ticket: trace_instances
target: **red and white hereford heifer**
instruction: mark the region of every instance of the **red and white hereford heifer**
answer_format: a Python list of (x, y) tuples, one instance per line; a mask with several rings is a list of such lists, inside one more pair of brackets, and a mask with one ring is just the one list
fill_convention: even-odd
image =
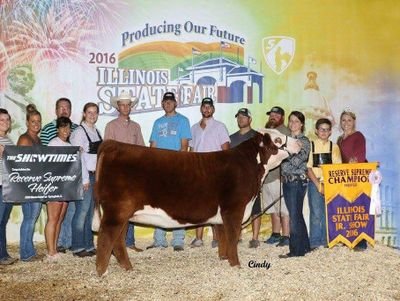
[(166, 228), (177, 228), (205, 224), (215, 224), (219, 241), (219, 258), (228, 260), (231, 266), (239, 265), (237, 246), (242, 222), (248, 218), (266, 170), (280, 164), (281, 160), (288, 156), (287, 151), (277, 149), (285, 144), (289, 152), (299, 152), (299, 147), (294, 139), (277, 133), (271, 133), (275, 145), (268, 134), (258, 134), (253, 138), (230, 150), (206, 153), (180, 152), (131, 145), (109, 140), (102, 143), (98, 153), (96, 193), (97, 198), (103, 211), (98, 238), (96, 265), (98, 275), (103, 275), (106, 271), (112, 251), (122, 268), (132, 269), (125, 245), (125, 236), (129, 219), (130, 221)]

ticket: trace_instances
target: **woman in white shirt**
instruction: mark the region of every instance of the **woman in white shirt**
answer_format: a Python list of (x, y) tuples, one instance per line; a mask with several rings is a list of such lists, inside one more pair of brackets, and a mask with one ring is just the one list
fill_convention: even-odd
[[(61, 227), (61, 224), (65, 216), (66, 211), (68, 206), (68, 202), (64, 201), (49, 201), (47, 204), (47, 213), (48, 219), (45, 228), (45, 236), (48, 254), (47, 255), (47, 259), (50, 261), (56, 261), (60, 258), (60, 254), (57, 251), (57, 243)], [(67, 117), (60, 117), (56, 120), (57, 136), (49, 142), (48, 146), (71, 146), (68, 140), (71, 133), (72, 121)]]
[(82, 201), (75, 202), (76, 210), (72, 220), (72, 244), (71, 248), (73, 255), (79, 257), (94, 256), (96, 253), (93, 241), (93, 235), (91, 227), (94, 209), (94, 198), (93, 189), (95, 181), (95, 173), (97, 157), (97, 150), (102, 141), (101, 135), (95, 126), (98, 118), (99, 108), (97, 104), (90, 102), (85, 104), (83, 111), (83, 116), (80, 126), (75, 129), (71, 136), (71, 141), (72, 145), (81, 147), (82, 174), (84, 195)]

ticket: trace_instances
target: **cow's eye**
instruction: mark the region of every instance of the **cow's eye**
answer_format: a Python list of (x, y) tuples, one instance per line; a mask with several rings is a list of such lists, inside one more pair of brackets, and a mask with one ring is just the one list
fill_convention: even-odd
[(282, 142), (281, 138), (277, 137), (276, 139), (275, 137), (274, 143), (277, 144), (282, 144)]

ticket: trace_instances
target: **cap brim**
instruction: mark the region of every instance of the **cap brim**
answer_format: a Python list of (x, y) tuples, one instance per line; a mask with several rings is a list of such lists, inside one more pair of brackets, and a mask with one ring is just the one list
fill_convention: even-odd
[(242, 113), (238, 113), (235, 115), (235, 119), (238, 115), (242, 115), (246, 117), (250, 118), (252, 117), (247, 114)]

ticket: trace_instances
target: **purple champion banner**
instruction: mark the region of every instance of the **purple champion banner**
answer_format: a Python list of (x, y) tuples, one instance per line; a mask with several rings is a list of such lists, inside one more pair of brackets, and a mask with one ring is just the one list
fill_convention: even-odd
[(363, 193), (355, 199), (357, 200), (350, 203), (343, 197), (341, 195), (337, 195), (327, 206), (328, 232), (329, 243), (339, 239), (340, 241), (344, 242), (349, 241), (351, 246), (353, 246), (363, 239), (373, 238), (375, 229), (375, 216), (369, 214), (370, 197)]

